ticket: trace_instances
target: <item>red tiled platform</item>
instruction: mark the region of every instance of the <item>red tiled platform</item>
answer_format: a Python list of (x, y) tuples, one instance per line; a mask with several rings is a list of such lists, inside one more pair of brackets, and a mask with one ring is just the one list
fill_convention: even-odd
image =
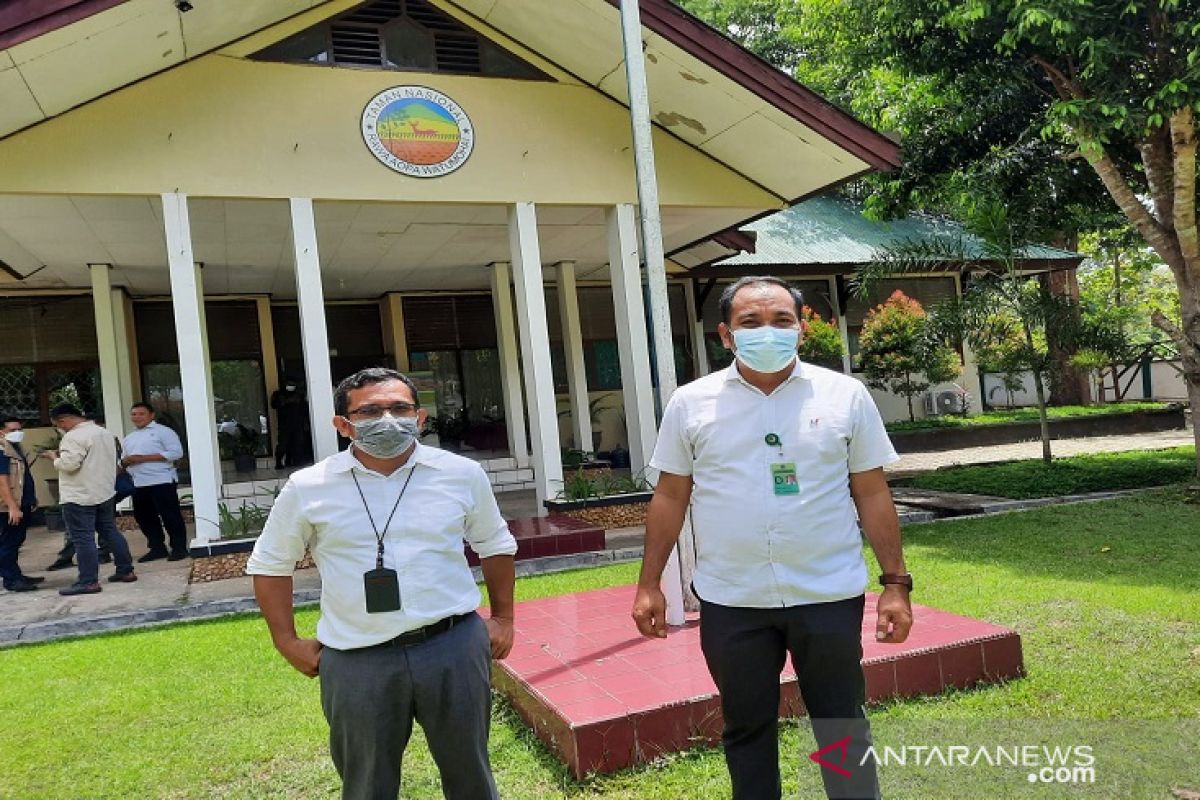
[[(603, 528), (575, 518), (563, 515), (550, 515), (546, 517), (508, 520), (509, 528), (517, 541), (518, 549), (515, 558), (521, 560), (558, 555), (566, 555), (603, 550), (605, 546), (605, 534)], [(469, 565), (479, 565), (478, 557), (467, 546), (465, 550)]]
[[(626, 586), (519, 603), (516, 615), (516, 643), (510, 656), (494, 669), (493, 683), (579, 779), (589, 772), (610, 772), (700, 743), (719, 741), (722, 719), (717, 695), (700, 651), (698, 619), (672, 631), (666, 640), (648, 640), (637, 634), (629, 615), (635, 588)], [(1015, 631), (915, 604), (913, 633), (904, 645), (882, 645), (874, 642), (875, 598), (869, 594), (864, 624), (864, 667), (870, 703), (893, 697), (936, 693), (948, 686), (964, 687), (1023, 675), (1022, 643)], [(789, 662), (782, 678), (781, 717), (804, 714)]]

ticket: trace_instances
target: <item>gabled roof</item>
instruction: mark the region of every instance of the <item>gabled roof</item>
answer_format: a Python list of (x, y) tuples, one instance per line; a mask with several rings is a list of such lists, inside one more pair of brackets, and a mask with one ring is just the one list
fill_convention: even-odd
[[(902, 241), (942, 241), (961, 244), (969, 258), (964, 267), (987, 260), (981, 242), (952, 220), (917, 213), (891, 222), (876, 222), (864, 216), (861, 204), (843, 197), (823, 196), (813, 198), (745, 225), (740, 229), (756, 237), (754, 252), (743, 252), (694, 269), (691, 274), (718, 273), (733, 274), (739, 269), (749, 275), (756, 269), (796, 267), (806, 272), (843, 273), (872, 260), (886, 247)], [(1023, 248), (1021, 266), (1033, 270), (1076, 268), (1083, 258), (1081, 254), (1053, 247), (1033, 244)]]
[[(781, 206), (873, 169), (887, 169), (899, 164), (898, 146), (666, 0), (641, 0), (644, 46), (654, 124), (772, 194)], [(58, 115), (101, 96), (215, 50), (230, 56), (245, 39), (295, 15), (314, 21), (354, 8), (351, 0), (193, 0), (185, 14), (169, 0), (9, 0), (0, 19), (0, 57), (0, 138)], [(428, 0), (437, 7), (478, 28), (482, 34), (518, 44), (562, 70), (566, 80), (591, 87), (620, 104), (628, 104), (617, 0)]]

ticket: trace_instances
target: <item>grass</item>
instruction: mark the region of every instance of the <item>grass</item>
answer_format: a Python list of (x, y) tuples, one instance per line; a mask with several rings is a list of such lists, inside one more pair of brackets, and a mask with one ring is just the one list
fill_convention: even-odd
[(1193, 480), (1196, 473), (1196, 454), (1194, 445), (1167, 449), (1092, 454), (1055, 459), (1048, 467), (1039, 458), (1003, 463), (949, 467), (898, 481), (897, 485), (926, 489), (1024, 499), (1161, 486)]
[[(991, 411), (968, 417), (950, 415), (929, 417), (912, 421), (905, 420), (886, 423), (887, 430), (893, 432), (947, 428), (975, 427), (1008, 423), (1038, 421), (1039, 413), (1036, 407)], [(1160, 410), (1168, 407), (1168, 404), (1153, 402), (1124, 402), (1099, 405), (1075, 406), (1052, 406), (1047, 408), (1048, 419), (1058, 419), (1093, 416), (1138, 411)]]
[[(1025, 736), (1057, 726), (1073, 738), (1109, 736), (1132, 748), (1137, 720), (1149, 746), (1131, 755), (1098, 750), (1096, 790), (1033, 787), (1009, 771), (997, 783), (956, 770), (884, 769), (885, 796), (926, 800), (1009, 797), (1165, 798), (1170, 788), (1200, 789), (1188, 725), (1194, 725), (1200, 704), (1200, 625), (1196, 613), (1200, 584), (1200, 507), (1184, 503), (1182, 490), (1173, 488), (1115, 501), (908, 527), (905, 534), (907, 560), (918, 581), (916, 601), (1013, 627), (1023, 636), (1028, 677), (1002, 685), (888, 704), (872, 712), (877, 731), (920, 731), (932, 726)], [(2, 798), (325, 798), (337, 796), (337, 778), (328, 760), (317, 685), (293, 672), (271, 649), (261, 619), (247, 616), (0, 651), (0, 708), (10, 732), (0, 740)], [(495, 711), (491, 751), (503, 797), (511, 800), (602, 797), (635, 800), (729, 797), (722, 755), (711, 748), (674, 756), (648, 767), (576, 783), (502, 703)], [(780, 753), (789, 797), (820, 797), (816, 768), (805, 759), (813, 747), (803, 724), (783, 724)], [(637, 566), (627, 564), (521, 580), (518, 594), (526, 598), (633, 581)], [(439, 798), (435, 768), (418, 733), (405, 757), (405, 798)], [(300, 629), (311, 633), (317, 614), (310, 610), (299, 613)]]

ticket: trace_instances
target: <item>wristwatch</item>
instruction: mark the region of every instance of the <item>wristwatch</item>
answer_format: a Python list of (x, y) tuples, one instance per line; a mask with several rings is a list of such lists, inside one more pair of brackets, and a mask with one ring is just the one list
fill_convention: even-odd
[(911, 573), (884, 573), (879, 576), (879, 583), (884, 586), (889, 585), (900, 585), (905, 587), (911, 592), (913, 589), (913, 578)]

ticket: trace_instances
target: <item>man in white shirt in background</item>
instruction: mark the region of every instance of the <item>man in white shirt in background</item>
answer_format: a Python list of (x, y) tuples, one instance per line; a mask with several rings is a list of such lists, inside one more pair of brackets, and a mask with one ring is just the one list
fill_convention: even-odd
[(819, 748), (832, 748), (825, 758), (846, 772), (820, 768), (829, 798), (877, 798), (879, 792), (874, 763), (859, 767), (871, 739), (864, 709), (861, 630), (868, 577), (855, 510), (882, 570), (876, 641), (903, 643), (911, 627), (910, 578), (905, 569), (897, 515), (882, 467), (897, 459), (875, 405), (863, 384), (851, 377), (798, 360), (802, 300), (798, 290), (774, 277), (747, 277), (728, 287), (721, 297), (721, 339), (736, 356), (732, 365), (678, 389), (665, 409), (651, 466), (662, 471), (647, 516), (645, 553), (632, 615), (644, 636), (666, 637), (665, 600), (658, 584), (691, 502), (697, 563), (692, 585), (701, 602), (701, 643), (707, 666), (720, 693), (724, 720), (723, 743), (735, 800), (774, 800), (781, 796), (777, 727), (780, 673), (789, 653)]
[[(488, 755), (491, 658), (506, 658), (512, 646), (515, 541), (499, 511), (486, 474), (477, 462), (416, 442), (426, 416), (412, 381), (394, 370), (371, 367), (346, 378), (336, 389), (334, 427), (352, 442), (351, 448), (291, 475), (275, 503), (247, 567), (275, 647), (294, 668), (310, 677), (320, 676), (322, 707), (330, 727), (330, 753), (343, 783), (343, 799), (396, 798), (400, 791), (402, 757), (415, 721), (421, 725), (441, 777), (444, 797), (465, 800), (498, 798)], [(293, 571), (308, 549), (322, 581), (321, 612), (315, 639), (299, 639), (293, 622)], [(475, 613), (481, 599), (463, 551), (464, 539), (479, 556), (491, 604), (487, 621)]]
[[(187, 535), (178, 495), (178, 476), (173, 462), (183, 458), (183, 448), (178, 435), (170, 428), (156, 422), (154, 408), (141, 401), (131, 406), (130, 417), (136, 429), (126, 436), (122, 444), (122, 465), (134, 481), (133, 506), (134, 516), (147, 541), (149, 549), (137, 562), (144, 563), (163, 558), (173, 561), (187, 558)], [(164, 526), (171, 545), (168, 552)]]
[(60, 404), (50, 410), (51, 422), (64, 433), (58, 450), (43, 451), (43, 457), (52, 458), (59, 475), (59, 495), (65, 523), (74, 544), (78, 567), (78, 580), (69, 587), (58, 590), (62, 596), (101, 593), (98, 572), (97, 533), (106, 540), (112, 552), (116, 572), (107, 579), (115, 583), (130, 583), (137, 580), (127, 542), (115, 524), (115, 484), (117, 469), (116, 439), (109, 431), (84, 417), (78, 408), (70, 404)]

